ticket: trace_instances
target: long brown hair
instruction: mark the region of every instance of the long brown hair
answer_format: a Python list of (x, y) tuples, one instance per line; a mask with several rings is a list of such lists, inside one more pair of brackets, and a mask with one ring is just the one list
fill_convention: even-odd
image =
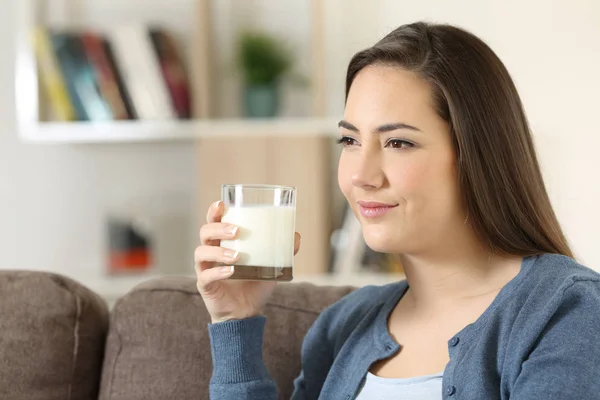
[(527, 119), (517, 90), (505, 66), (493, 51), (480, 39), (469, 32), (451, 25), (418, 22), (398, 27), (373, 46), (357, 53), (349, 63), (346, 81), (346, 98), (356, 74), (368, 65), (392, 65), (411, 71), (430, 84), (436, 112), (449, 124), (456, 154), (460, 188), (470, 223), (483, 242), (489, 244), (492, 251), (525, 256), (543, 253), (554, 253), (574, 257), (555, 215), (544, 184)]

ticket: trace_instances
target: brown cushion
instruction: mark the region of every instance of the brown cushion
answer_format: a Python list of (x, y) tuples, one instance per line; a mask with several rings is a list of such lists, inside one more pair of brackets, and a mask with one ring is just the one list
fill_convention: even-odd
[(31, 271), (0, 271), (0, 400), (34, 400), (97, 399), (105, 340), (108, 329), (109, 314), (105, 302), (91, 291), (69, 279), (55, 274)]
[[(161, 278), (144, 283), (118, 301), (113, 312), (107, 343), (100, 398), (104, 400), (158, 400), (169, 399), (188, 400), (208, 399), (208, 386), (212, 370), (212, 365), (207, 325), (210, 320), (193, 278)], [(265, 336), (264, 355), (265, 361), (280, 390), (280, 398), (290, 398), (294, 380), (300, 370), (300, 351), (303, 338), (317, 316), (326, 307), (354, 289), (350, 287), (317, 287), (312, 284), (279, 284), (265, 311), (267, 322)]]

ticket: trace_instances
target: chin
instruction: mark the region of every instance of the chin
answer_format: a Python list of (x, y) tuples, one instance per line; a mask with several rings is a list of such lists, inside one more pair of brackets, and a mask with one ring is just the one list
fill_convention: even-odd
[(381, 227), (371, 226), (363, 226), (363, 235), (366, 245), (371, 249), (376, 252), (393, 254), (402, 253), (405, 246), (401, 244), (407, 242), (401, 238), (400, 232), (391, 232)]

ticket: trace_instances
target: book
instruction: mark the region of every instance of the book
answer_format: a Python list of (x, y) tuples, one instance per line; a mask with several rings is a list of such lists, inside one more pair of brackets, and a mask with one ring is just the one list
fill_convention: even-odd
[(63, 73), (72, 103), (76, 111), (78, 120), (86, 121), (109, 120), (113, 118), (108, 104), (99, 91), (94, 71), (87, 59), (79, 36), (71, 33), (60, 33), (56, 32), (51, 34), (51, 38), (55, 52)]
[(178, 51), (174, 38), (169, 33), (162, 29), (158, 28), (152, 28), (149, 33), (161, 67), (162, 74), (168, 88), (173, 106), (179, 119), (189, 119), (191, 115), (190, 86), (183, 62)]
[(130, 97), (139, 119), (146, 120), (176, 119), (176, 115), (165, 80), (162, 75), (160, 64), (147, 27), (142, 24), (132, 23), (119, 26), (109, 32), (108, 36), (114, 55), (115, 61), (122, 75), (123, 82)]
[(132, 118), (125, 105), (116, 75), (114, 66), (109, 58), (104, 42), (101, 36), (91, 32), (86, 32), (82, 34), (81, 39), (85, 53), (89, 62), (93, 69), (95, 78), (101, 94), (110, 108), (114, 120), (126, 120)]
[(131, 119), (138, 119), (137, 114), (132, 102), (131, 96), (125, 85), (121, 72), (117, 65), (114, 57), (114, 53), (112, 47), (110, 43), (106, 38), (102, 38), (102, 43), (107, 59), (107, 60), (113, 71), (114, 75), (120, 95), (127, 113)]
[(36, 27), (32, 32), (31, 37), (37, 62), (41, 82), (46, 92), (52, 109), (56, 118), (61, 121), (73, 121), (77, 119), (77, 114), (75, 109), (72, 104), (71, 98), (50, 38), (48, 31), (42, 27)]

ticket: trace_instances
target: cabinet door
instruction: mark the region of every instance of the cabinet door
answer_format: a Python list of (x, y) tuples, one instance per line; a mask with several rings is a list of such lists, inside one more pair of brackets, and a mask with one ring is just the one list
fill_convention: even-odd
[(199, 182), (200, 215), (204, 215), (209, 205), (220, 198), (220, 186), (224, 183), (236, 183), (277, 184), (297, 187), (297, 206), (296, 229), (302, 236), (301, 252), (295, 258), (295, 275), (324, 273), (328, 270), (331, 226), (331, 172), (329, 154), (329, 139), (321, 137), (298, 137), (255, 137), (241, 138), (237, 137), (207, 138), (198, 142)]

